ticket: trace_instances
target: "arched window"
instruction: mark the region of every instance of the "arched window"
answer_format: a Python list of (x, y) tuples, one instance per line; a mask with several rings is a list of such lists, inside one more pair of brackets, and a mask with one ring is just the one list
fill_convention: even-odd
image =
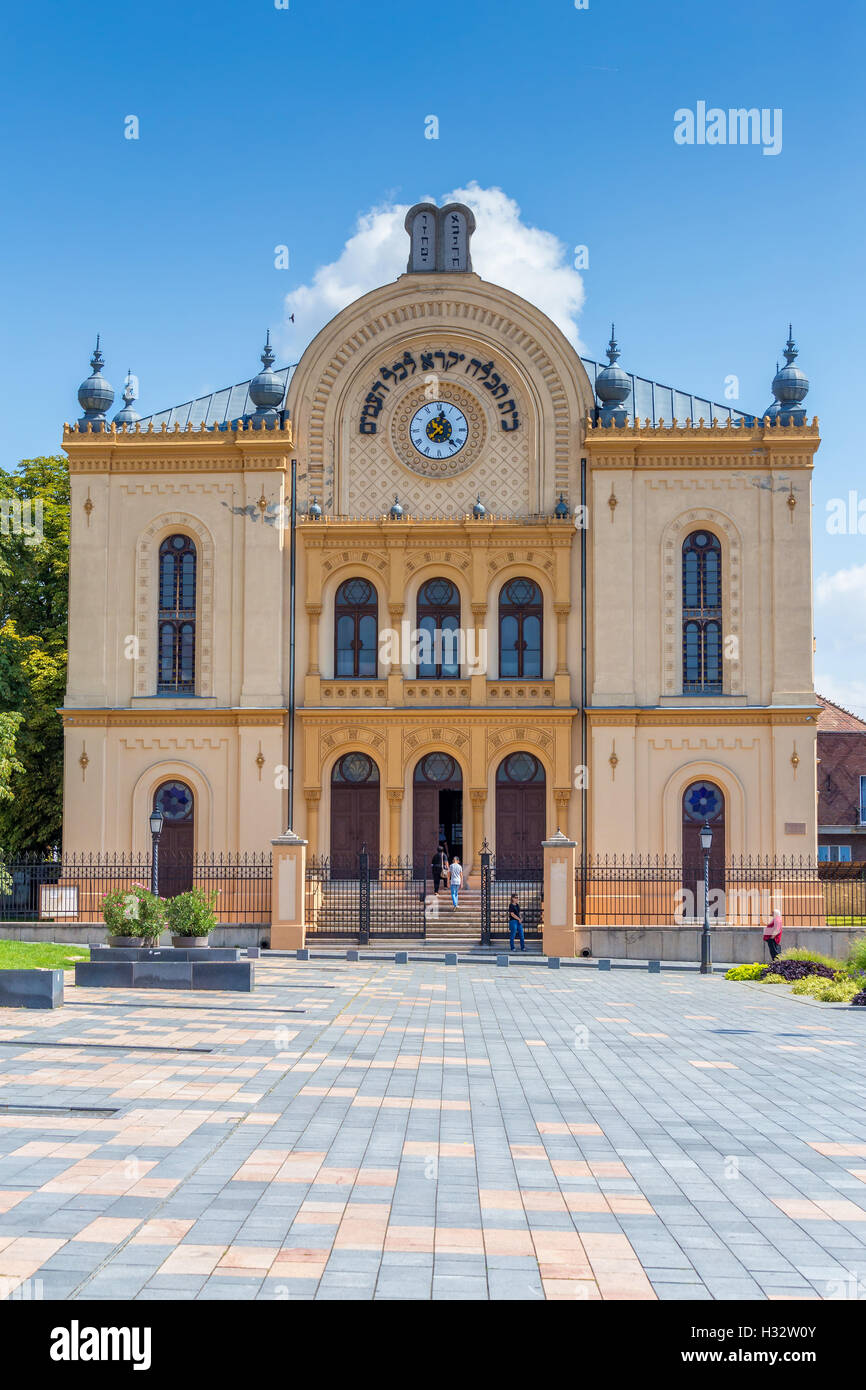
[(337, 591), (335, 605), (335, 677), (362, 678), (377, 677), (377, 593), (373, 584), (360, 576), (343, 582)]
[(703, 694), (722, 693), (722, 622), (721, 546), (718, 537), (707, 531), (695, 531), (683, 543), (682, 577), (683, 637), (683, 692)]
[(543, 607), (541, 590), (535, 582), (525, 578), (513, 578), (504, 585), (499, 594), (499, 678), (542, 678), (542, 625)]
[(459, 630), (460, 626), (460, 597), (456, 586), (447, 578), (434, 578), (424, 583), (419, 591), (417, 603), (417, 627), (419, 631), (417, 676), (426, 679), (454, 679), (460, 676)]
[(158, 668), (157, 694), (195, 695), (196, 577), (197, 558), (195, 544), (189, 536), (177, 534), (168, 537), (162, 542), (159, 553)]

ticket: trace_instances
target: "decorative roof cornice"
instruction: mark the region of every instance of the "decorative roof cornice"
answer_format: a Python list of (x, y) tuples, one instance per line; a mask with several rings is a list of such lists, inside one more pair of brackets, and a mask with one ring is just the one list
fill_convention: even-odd
[(150, 709), (84, 709), (73, 708), (59, 710), (64, 727), (100, 727), (105, 728), (154, 726), (181, 730), (186, 727), (230, 726), (234, 727), (255, 726), (282, 726), (287, 718), (288, 710), (280, 708), (254, 709), (225, 709), (193, 710), (186, 708)]

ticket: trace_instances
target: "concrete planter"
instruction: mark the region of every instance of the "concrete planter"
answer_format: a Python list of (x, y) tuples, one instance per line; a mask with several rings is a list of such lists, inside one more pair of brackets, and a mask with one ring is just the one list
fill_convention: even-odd
[(52, 1009), (63, 1005), (64, 973), (63, 969), (25, 969), (21, 970), (0, 970), (0, 1007), (34, 1009)]
[(129, 936), (111, 935), (108, 939), (108, 945), (113, 948), (133, 948), (142, 944), (142, 939), (137, 937)]
[(208, 949), (210, 945), (210, 940), (209, 936), (182, 936), (172, 935), (172, 946), (177, 949)]

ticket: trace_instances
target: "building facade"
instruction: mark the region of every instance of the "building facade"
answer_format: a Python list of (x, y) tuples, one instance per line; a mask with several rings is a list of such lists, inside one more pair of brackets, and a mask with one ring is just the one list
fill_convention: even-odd
[[(428, 858), (440, 838), (475, 869), (484, 839), (502, 856), (531, 856), (557, 827), (595, 854), (694, 855), (702, 821), (715, 825), (714, 856), (815, 854), (817, 833), (811, 577), (811, 474), (819, 433), (801, 405), (807, 389), (791, 337), (769, 411), (757, 418), (694, 400), (621, 370), (613, 336), (605, 368), (584, 360), (540, 309), (471, 271), (469, 208), (419, 205), (408, 214), (408, 272), (346, 307), (314, 338), (293, 370), (275, 372), (269, 346), (251, 383), (145, 420), (127, 403), (112, 422), (100, 351), (79, 394), (85, 415), (62, 436), (71, 474), (69, 679), (65, 705), (65, 851), (147, 851), (152, 806), (166, 813), (166, 843), (203, 852), (265, 851), (288, 823), (289, 689), (294, 669), (293, 827), (315, 853), (353, 855), (362, 843), (382, 854)], [(291, 460), (297, 460), (295, 641), (290, 631)]]
[(819, 694), (820, 712), (818, 718), (817, 750), (818, 760), (818, 856), (820, 861), (863, 864), (866, 860), (866, 722)]

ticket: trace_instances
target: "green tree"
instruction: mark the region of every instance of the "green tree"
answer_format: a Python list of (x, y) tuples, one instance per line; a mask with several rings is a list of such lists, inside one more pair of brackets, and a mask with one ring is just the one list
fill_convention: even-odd
[(69, 479), (66, 458), (42, 457), (23, 461), (16, 472), (0, 472), (0, 755), (0, 847), (7, 854), (49, 850), (61, 842), (63, 739), (59, 708), (63, 704), (66, 680), (69, 542)]

